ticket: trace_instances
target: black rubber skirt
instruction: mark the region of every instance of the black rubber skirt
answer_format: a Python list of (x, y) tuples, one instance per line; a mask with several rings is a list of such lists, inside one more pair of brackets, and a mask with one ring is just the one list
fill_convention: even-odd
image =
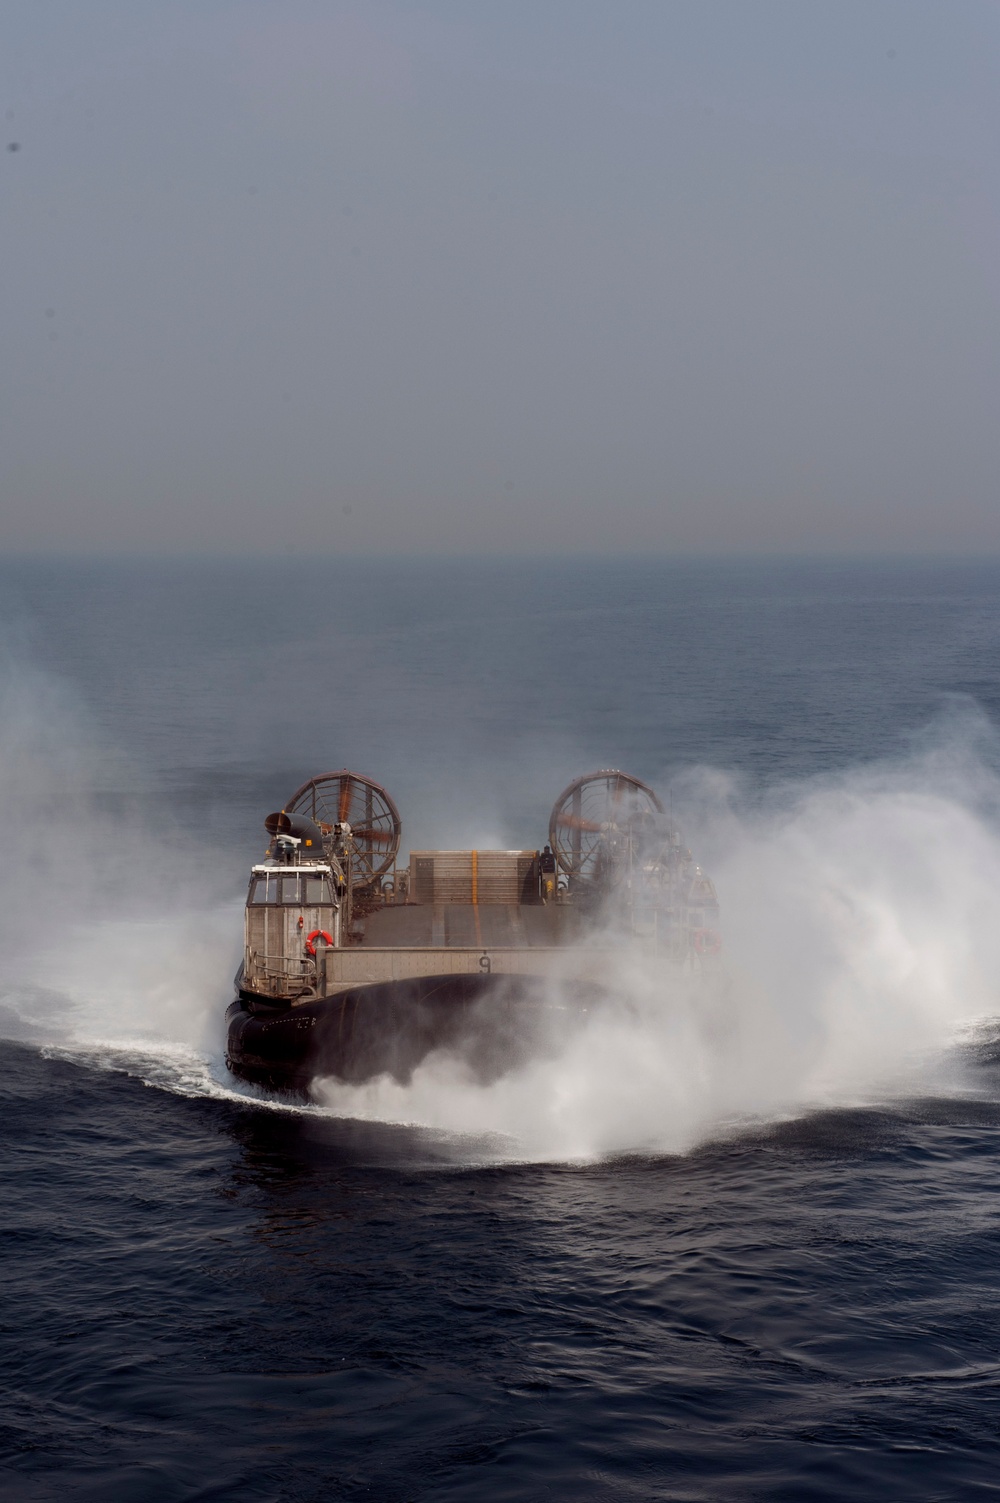
[[(315, 1078), (330, 1077), (354, 1084), (387, 1074), (405, 1085), (426, 1056), (438, 1050), (460, 1057), (473, 1076), (485, 1083), (498, 1078), (545, 1049), (548, 1040), (564, 1032), (568, 1005), (539, 979), (526, 977), (448, 975), (358, 986), (329, 998), (278, 1006), (241, 994), (228, 1010), (227, 1063), (235, 1075), (274, 1090), (305, 1092)], [(586, 997), (577, 991), (570, 1011), (586, 1011)]]

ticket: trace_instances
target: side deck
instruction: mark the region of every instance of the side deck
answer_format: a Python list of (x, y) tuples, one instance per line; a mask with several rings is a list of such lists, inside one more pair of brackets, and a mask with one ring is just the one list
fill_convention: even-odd
[(613, 968), (613, 957), (610, 951), (561, 947), (534, 947), (508, 948), (485, 945), (473, 948), (451, 946), (433, 947), (358, 947), (345, 950), (327, 950), (325, 960), (325, 994), (329, 996), (362, 984), (410, 980), (425, 976), (492, 975), (527, 976), (560, 980), (594, 980)]
[(573, 942), (580, 935), (577, 915), (563, 908), (512, 904), (431, 903), (389, 906), (367, 915), (360, 943), (348, 947), (327, 949), (323, 962), (326, 996), (363, 984), (409, 980), (424, 976), (498, 975), (578, 978), (593, 974), (599, 953), (593, 949), (581, 951)]

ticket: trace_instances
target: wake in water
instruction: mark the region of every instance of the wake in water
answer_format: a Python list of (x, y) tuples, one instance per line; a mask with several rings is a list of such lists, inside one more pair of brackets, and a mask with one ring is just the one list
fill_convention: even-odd
[[(525, 1067), (485, 1087), (448, 1056), (430, 1056), (405, 1087), (385, 1077), (360, 1087), (317, 1081), (316, 1103), (339, 1115), (413, 1124), (459, 1134), (500, 1134), (522, 1157), (575, 1158), (632, 1150), (680, 1152), (730, 1124), (928, 1089), (939, 1063), (962, 1030), (1000, 1012), (1000, 790), (996, 735), (982, 717), (965, 712), (944, 719), (907, 758), (773, 790), (765, 801), (718, 773), (689, 774), (681, 791), (720, 895), (726, 944), (725, 982), (708, 997), (698, 981), (619, 941), (615, 995)], [(220, 896), (217, 856), (174, 841), (169, 848), (121, 803), (129, 772), (109, 757), (66, 692), (43, 676), (8, 662), (0, 691), (0, 804), (8, 855), (0, 882), (0, 1033), (138, 1074), (152, 1084), (189, 1093), (260, 1095), (229, 1080), (222, 1061), (223, 1014), (240, 953), (242, 892)], [(117, 808), (108, 809), (109, 782), (114, 781)]]

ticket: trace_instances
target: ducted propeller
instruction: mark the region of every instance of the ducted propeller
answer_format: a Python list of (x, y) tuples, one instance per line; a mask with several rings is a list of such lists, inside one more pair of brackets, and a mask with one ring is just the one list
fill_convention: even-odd
[(346, 855), (354, 883), (364, 885), (372, 883), (392, 866), (399, 847), (401, 823), (397, 808), (385, 789), (368, 777), (345, 769), (312, 777), (294, 793), (286, 805), (287, 813), (300, 813), (319, 824), (329, 836), (335, 825), (349, 824), (351, 829), (350, 851)]
[(603, 769), (576, 779), (562, 793), (553, 807), (549, 828), (550, 843), (562, 870), (576, 881), (595, 881), (607, 852), (609, 838), (663, 813), (663, 806), (654, 791), (642, 781), (616, 769)]

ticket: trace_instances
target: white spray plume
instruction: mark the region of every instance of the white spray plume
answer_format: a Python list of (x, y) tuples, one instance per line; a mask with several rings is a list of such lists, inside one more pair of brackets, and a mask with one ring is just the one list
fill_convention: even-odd
[(138, 785), (128, 766), (101, 742), (82, 707), (66, 686), (10, 655), (0, 660), (0, 826), (4, 833), (0, 880), (0, 1036), (82, 1047), (105, 1043), (109, 1050), (201, 1052), (221, 1060), (222, 1014), (240, 951), (239, 900), (219, 901), (220, 875), (202, 851), (184, 844), (165, 810), (159, 823), (151, 823), (139, 813)]
[(358, 1088), (323, 1082), (322, 1099), (344, 1114), (510, 1137), (525, 1157), (574, 1158), (634, 1150), (681, 1152), (728, 1125), (923, 1088), (920, 1070), (949, 1046), (963, 1026), (1000, 1012), (1000, 836), (994, 816), (1000, 788), (982, 753), (994, 750), (981, 722), (966, 717), (904, 762), (873, 766), (774, 791), (763, 808), (741, 813), (739, 790), (709, 774), (723, 807), (701, 825), (722, 904), (726, 949), (724, 970), (705, 981), (648, 956), (639, 945), (616, 942), (616, 981), (607, 1005), (592, 1012), (555, 1053), (489, 1085), (479, 1085), (452, 1057), (431, 1056), (404, 1087), (386, 1077)]

